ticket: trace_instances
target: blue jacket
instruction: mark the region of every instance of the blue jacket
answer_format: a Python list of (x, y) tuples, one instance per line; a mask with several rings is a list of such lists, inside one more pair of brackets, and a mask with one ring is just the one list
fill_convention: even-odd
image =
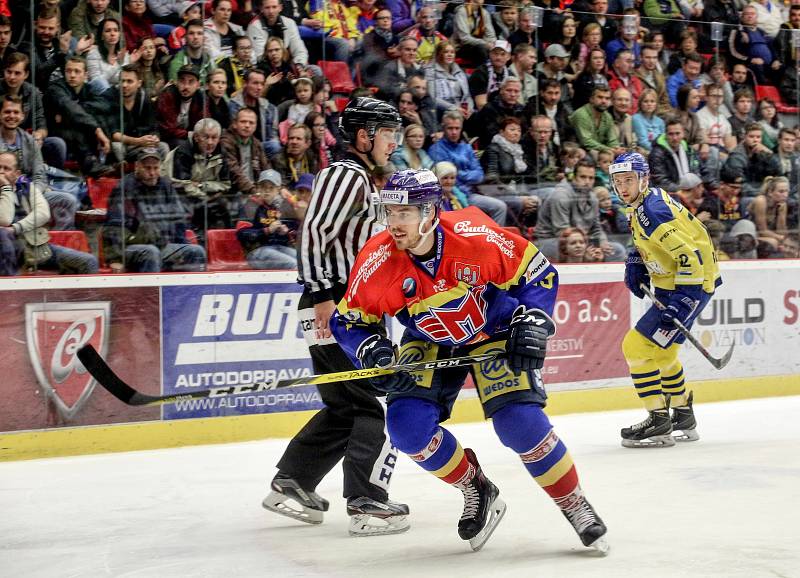
[(662, 118), (654, 114), (652, 118), (648, 118), (642, 114), (637, 112), (632, 118), (632, 127), (636, 136), (636, 141), (639, 147), (650, 152), (652, 145), (659, 136), (665, 133), (665, 124)]
[(454, 143), (442, 137), (428, 149), (428, 154), (434, 162), (448, 161), (454, 164), (458, 170), (456, 181), (457, 186), (465, 192), (472, 192), (473, 186), (482, 183), (484, 176), (484, 172), (471, 145), (462, 141)]
[[(677, 97), (677, 93), (681, 86), (682, 86), (688, 82), (684, 73), (683, 69), (680, 69), (670, 76), (668, 78), (666, 82), (666, 88), (670, 103), (672, 107), (677, 108), (678, 106)], [(699, 89), (702, 87), (699, 78), (691, 82), (694, 88)]]

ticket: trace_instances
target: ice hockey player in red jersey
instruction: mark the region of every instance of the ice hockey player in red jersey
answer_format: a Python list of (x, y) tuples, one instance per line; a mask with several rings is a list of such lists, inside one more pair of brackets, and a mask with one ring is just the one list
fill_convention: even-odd
[(441, 187), (431, 171), (404, 170), (393, 174), (379, 194), (378, 211), (383, 213), (388, 230), (371, 238), (359, 253), (350, 275), (348, 288), (331, 320), (331, 329), (338, 342), (358, 367), (387, 367), (396, 363), (394, 346), (386, 336), (381, 321), (384, 315), (396, 317), (405, 328), (399, 351), (399, 362), (433, 360), (495, 352), (502, 355), (493, 361), (471, 366), (416, 373), (398, 372), (371, 379), (372, 387), (388, 394), (387, 427), (393, 444), (426, 470), (463, 492), (464, 510), (458, 525), (459, 536), (479, 551), (502, 518), (507, 508), (496, 486), (488, 479), (472, 450), (463, 447), (440, 423), (447, 420), (468, 371), (472, 371), (486, 418), (491, 418), (500, 441), (519, 455), (526, 469), (551, 497), (575, 529), (584, 545), (605, 552), (608, 548), (604, 538), (606, 527), (584, 496), (573, 461), (543, 411), (547, 398), (539, 372), (545, 359), (547, 339), (555, 333), (555, 325), (550, 316), (556, 300), (559, 274), (544, 256), (527, 240), (504, 230), (475, 208), (441, 213)]

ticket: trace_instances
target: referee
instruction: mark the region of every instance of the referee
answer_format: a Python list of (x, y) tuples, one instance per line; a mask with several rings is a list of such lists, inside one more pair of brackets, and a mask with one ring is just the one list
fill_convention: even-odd
[[(371, 176), (374, 167), (385, 165), (397, 145), (401, 119), (394, 106), (373, 98), (359, 97), (349, 102), (340, 119), (340, 128), (349, 148), (345, 157), (320, 172), (315, 180), (312, 195), (303, 225), (299, 255), (300, 279), (305, 288), (299, 303), (299, 318), (316, 374), (353, 370), (353, 364), (331, 336), (329, 321), (336, 305), (346, 291), (349, 272), (360, 249), (371, 236), (384, 228), (377, 220), (372, 196), (378, 193)], [(318, 385), (324, 406), (291, 441), (277, 465), (279, 471), (271, 483), (271, 492), (262, 503), (266, 509), (309, 523), (321, 523), (329, 503), (313, 491), (325, 475), (343, 458), (344, 482), (343, 494), (347, 501), (351, 535), (372, 535), (398, 533), (408, 529), (408, 506), (388, 501), (388, 489), (397, 455), (385, 432), (385, 408), (364, 380)]]

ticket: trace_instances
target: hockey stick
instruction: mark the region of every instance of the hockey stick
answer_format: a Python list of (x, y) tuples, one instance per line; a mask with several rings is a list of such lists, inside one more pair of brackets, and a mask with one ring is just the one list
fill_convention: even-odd
[(77, 356), (84, 366), (100, 385), (110, 392), (116, 398), (129, 405), (137, 406), (158, 405), (196, 398), (214, 398), (247, 393), (255, 393), (289, 387), (323, 384), (349, 380), (356, 380), (391, 374), (398, 371), (424, 371), (458, 367), (491, 361), (505, 356), (505, 352), (497, 352), (439, 360), (400, 364), (387, 368), (356, 369), (347, 371), (280, 380), (272, 382), (260, 382), (251, 384), (203, 389), (179, 394), (159, 395), (155, 396), (141, 393), (126, 383), (116, 375), (91, 344), (87, 344), (78, 350)]
[[(677, 318), (672, 320), (677, 329), (689, 342), (693, 344), (698, 351), (717, 369), (721, 369), (726, 366), (732, 356), (735, 344), (732, 343), (728, 351), (720, 358), (713, 357), (710, 353), (690, 332)], [(640, 287), (659, 310), (665, 310), (666, 308), (656, 297), (647, 285), (640, 283)]]

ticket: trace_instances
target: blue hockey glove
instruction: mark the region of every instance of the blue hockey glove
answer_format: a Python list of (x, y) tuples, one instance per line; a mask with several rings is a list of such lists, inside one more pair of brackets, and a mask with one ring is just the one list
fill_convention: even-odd
[(650, 287), (650, 277), (647, 269), (640, 255), (635, 248), (628, 255), (625, 265), (625, 270), (624, 281), (627, 288), (638, 298), (643, 299), (645, 295), (640, 286), (642, 284)]
[[(363, 341), (356, 352), (363, 368), (372, 368), (376, 367), (383, 368), (391, 367), (395, 363), (394, 348), (392, 342), (388, 339), (379, 335), (374, 335)], [(407, 372), (400, 372), (378, 376), (369, 379), (370, 384), (381, 393), (405, 393), (412, 390), (416, 385), (414, 378)]]
[(516, 310), (509, 325), (510, 333), (506, 343), (507, 358), (509, 366), (513, 373), (518, 376), (523, 372), (542, 368), (546, 354), (547, 339), (555, 333), (555, 325), (552, 319), (544, 312), (538, 309), (525, 310), (524, 306), (519, 306)]
[[(660, 328), (666, 331), (670, 331), (675, 329), (674, 319), (678, 321), (685, 326), (689, 317), (694, 311), (699, 301), (699, 295), (695, 295), (698, 291), (693, 288), (691, 291), (687, 291), (677, 290), (671, 294), (669, 302), (665, 304), (665, 309), (661, 311), (660, 320)], [(698, 288), (701, 292), (703, 290)]]

